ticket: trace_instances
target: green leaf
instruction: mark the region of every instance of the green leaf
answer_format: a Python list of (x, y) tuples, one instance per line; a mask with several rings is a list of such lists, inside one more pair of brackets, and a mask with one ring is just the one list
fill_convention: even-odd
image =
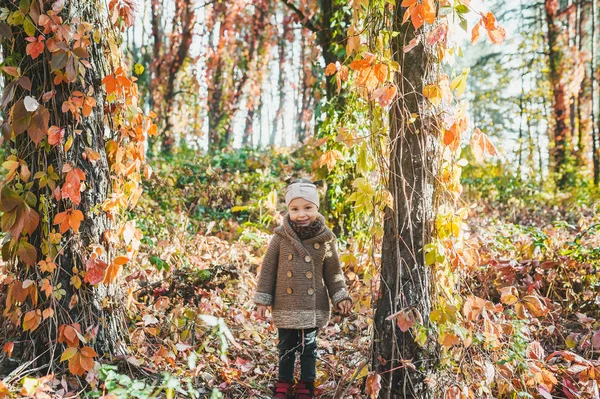
[(461, 4), (457, 6), (456, 5), (455, 9), (458, 13), (463, 14), (468, 13), (469, 11), (468, 7), (462, 4)]
[(14, 26), (18, 25), (22, 25), (24, 21), (24, 16), (21, 12), (20, 10), (16, 10), (8, 17), (7, 21), (9, 25)]
[(466, 32), (468, 31), (468, 27), (467, 20), (461, 15), (463, 14), (458, 14), (460, 21), (460, 22), (459, 26)]
[(27, 35), (30, 36), (34, 36), (36, 32), (36, 30), (35, 26), (31, 20), (30, 18), (26, 18), (23, 23), (24, 29)]
[[(28, 0), (20, 0), (19, 7), (20, 10), (23, 15), (27, 15), (29, 11), (30, 5), (30, 1)], [(34, 35), (29, 35), (32, 36)]]

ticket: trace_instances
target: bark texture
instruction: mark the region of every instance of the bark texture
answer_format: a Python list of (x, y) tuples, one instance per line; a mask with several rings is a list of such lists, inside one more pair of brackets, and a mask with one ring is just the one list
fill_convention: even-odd
[[(416, 310), (423, 316), (425, 325), (431, 308), (430, 287), (430, 272), (424, 261), (423, 247), (429, 240), (433, 215), (433, 171), (436, 157), (435, 130), (424, 124), (423, 120), (428, 120), (423, 113), (424, 100), (421, 94), (424, 80), (432, 71), (433, 64), (422, 44), (405, 54), (402, 49), (414, 36), (414, 29), (411, 23), (401, 24), (403, 10), (399, 9), (395, 19), (395, 29), (401, 33), (393, 40), (393, 51), (401, 69), (397, 83), (399, 90), (398, 101), (391, 110), (390, 121), (390, 139), (391, 143), (389, 188), (394, 197), (394, 210), (388, 208), (385, 215), (384, 234), (382, 253), (380, 293), (377, 301), (374, 322), (374, 339), (372, 349), (373, 369), (382, 376), (380, 398), (413, 398), (426, 399), (432, 397), (432, 391), (424, 380), (434, 367), (436, 357), (426, 349), (416, 343), (412, 330), (403, 333), (393, 321), (384, 320), (390, 315), (403, 309), (412, 311)], [(412, 112), (421, 115), (414, 123), (409, 123)], [(404, 366), (403, 361), (411, 361), (416, 369)]]

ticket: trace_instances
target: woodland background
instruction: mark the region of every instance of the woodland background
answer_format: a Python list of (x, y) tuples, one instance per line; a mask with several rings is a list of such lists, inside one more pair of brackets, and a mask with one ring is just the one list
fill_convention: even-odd
[(1, 0), (0, 31), (2, 50), (2, 148), (0, 304), (1, 313), (0, 397), (207, 398), (267, 398), (276, 377), (276, 328), (257, 319), (251, 299), (268, 238), (283, 216), (285, 177), (307, 177), (325, 182), (321, 211), (338, 237), (347, 283), (354, 302), (350, 317), (334, 313), (329, 326), (321, 331), (316, 394), (322, 398), (600, 398), (600, 177), (599, 2), (595, 0), (494, 1), (456, 0), (109, 0)]

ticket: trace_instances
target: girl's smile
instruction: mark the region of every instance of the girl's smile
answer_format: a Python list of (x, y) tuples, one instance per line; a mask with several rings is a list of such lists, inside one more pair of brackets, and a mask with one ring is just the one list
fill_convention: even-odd
[(292, 200), (288, 206), (288, 210), (290, 218), (290, 220), (302, 226), (307, 226), (316, 220), (318, 213), (318, 207), (313, 203), (302, 198), (296, 198)]

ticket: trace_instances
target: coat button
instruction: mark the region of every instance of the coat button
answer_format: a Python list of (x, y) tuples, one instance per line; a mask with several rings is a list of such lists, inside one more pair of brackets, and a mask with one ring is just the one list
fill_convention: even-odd
[(291, 260), (293, 259), (293, 255), (292, 254), (288, 254), (288, 260), (292, 261)]
[(306, 257), (305, 255), (305, 261), (306, 263), (310, 263), (311, 261), (311, 257), (307, 255)]
[(290, 278), (293, 276), (293, 273), (290, 271), (287, 272), (287, 277)]
[(288, 287), (287, 289), (287, 293), (291, 295), (293, 292), (292, 288)]
[(320, 248), (320, 244), (318, 243), (314, 243), (314, 247), (315, 249), (319, 249)]
[(305, 274), (308, 279), (312, 279), (313, 275), (312, 271), (307, 271), (306, 274)]
[(311, 296), (314, 294), (314, 290), (313, 288), (309, 288), (307, 291), (308, 295), (312, 295)]

